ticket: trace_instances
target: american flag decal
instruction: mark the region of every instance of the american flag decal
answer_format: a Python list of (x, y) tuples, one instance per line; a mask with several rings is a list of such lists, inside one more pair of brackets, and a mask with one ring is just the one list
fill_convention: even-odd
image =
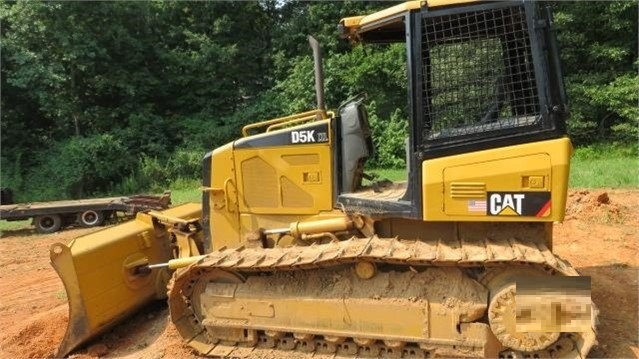
[(467, 207), (469, 212), (486, 212), (487, 206), (486, 208), (487, 204), (486, 200), (470, 200), (468, 201), (468, 205)]

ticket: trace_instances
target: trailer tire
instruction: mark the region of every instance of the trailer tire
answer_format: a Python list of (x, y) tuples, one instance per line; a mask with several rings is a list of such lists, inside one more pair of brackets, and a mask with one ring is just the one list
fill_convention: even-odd
[(94, 210), (86, 210), (78, 215), (78, 220), (79, 224), (83, 227), (90, 227), (97, 226), (101, 225), (104, 221), (105, 217), (103, 212)]
[(57, 231), (61, 228), (62, 220), (60, 216), (56, 214), (46, 215), (36, 216), (34, 219), (34, 223), (36, 230), (40, 233), (52, 233)]

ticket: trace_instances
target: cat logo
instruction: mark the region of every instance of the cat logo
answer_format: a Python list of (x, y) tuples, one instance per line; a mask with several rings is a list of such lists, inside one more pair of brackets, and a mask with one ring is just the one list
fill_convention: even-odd
[(490, 215), (507, 215), (518, 216), (522, 215), (522, 203), (525, 198), (525, 194), (494, 193), (490, 195), (489, 202), (489, 211)]
[(524, 216), (545, 217), (551, 214), (551, 196), (550, 192), (530, 192), (487, 192), (487, 199), (486, 214), (492, 216)]

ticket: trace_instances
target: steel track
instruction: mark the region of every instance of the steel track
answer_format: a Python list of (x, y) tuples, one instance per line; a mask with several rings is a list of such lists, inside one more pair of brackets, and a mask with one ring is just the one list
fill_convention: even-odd
[[(257, 343), (250, 345), (216, 341), (211, 339), (196, 312), (191, 306), (194, 285), (208, 273), (217, 269), (243, 276), (254, 275), (260, 273), (317, 269), (366, 261), (379, 264), (393, 264), (407, 266), (451, 266), (465, 268), (489, 268), (515, 265), (533, 267), (553, 275), (578, 276), (577, 271), (567, 262), (555, 256), (544, 243), (522, 242), (514, 238), (508, 240), (486, 239), (482, 241), (442, 240), (432, 243), (374, 237), (353, 239), (303, 247), (273, 248), (249, 248), (243, 247), (228, 249), (222, 248), (182, 271), (177, 272), (169, 286), (169, 302), (172, 319), (180, 333), (190, 346), (202, 354), (215, 357), (260, 358), (275, 358), (287, 351), (285, 355), (302, 358), (333, 357), (364, 357), (425, 358), (433, 356), (432, 344), (416, 343), (389, 343), (362, 338), (325, 338), (320, 335), (312, 335), (299, 333), (259, 331)], [(584, 333), (562, 333), (559, 340), (544, 350), (530, 353), (507, 350), (500, 353), (502, 358), (584, 358), (596, 342), (595, 335), (596, 310), (593, 305), (593, 317), (591, 331)], [(463, 347), (465, 343), (456, 343)]]

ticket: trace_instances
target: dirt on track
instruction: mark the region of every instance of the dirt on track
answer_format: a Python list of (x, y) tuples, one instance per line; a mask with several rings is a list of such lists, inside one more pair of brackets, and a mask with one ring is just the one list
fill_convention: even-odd
[[(639, 358), (639, 221), (639, 190), (573, 190), (569, 193), (566, 221), (554, 226), (554, 252), (569, 261), (583, 275), (592, 276), (592, 297), (599, 309), (598, 344), (590, 353), (590, 358)], [(65, 243), (74, 238), (91, 232), (97, 229), (74, 229), (47, 235), (38, 235), (31, 228), (14, 231), (7, 231), (0, 236), (0, 358), (52, 358), (64, 334), (68, 319), (66, 294), (63, 285), (49, 263), (49, 245), (58, 242)], [(159, 302), (149, 306), (133, 317), (71, 355), (72, 358), (120, 357), (149, 359), (172, 358), (199, 358), (181, 340), (174, 327), (169, 323), (167, 306)]]

